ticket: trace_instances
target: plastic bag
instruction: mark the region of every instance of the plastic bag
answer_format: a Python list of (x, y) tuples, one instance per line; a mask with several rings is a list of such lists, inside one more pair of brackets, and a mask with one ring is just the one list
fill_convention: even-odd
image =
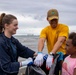
[(46, 75), (44, 71), (39, 67), (34, 65), (30, 66), (27, 66), (25, 73), (25, 75)]
[(54, 55), (54, 63), (52, 65), (50, 70), (47, 70), (46, 67), (46, 59), (44, 62), (42, 66), (40, 67), (39, 67), (35, 65), (27, 66), (25, 73), (25, 75), (60, 75), (59, 70), (61, 70), (57, 68), (59, 67), (58, 62), (60, 64), (57, 59), (58, 59), (60, 55), (59, 54), (55, 54), (57, 55)]
[(54, 63), (53, 63), (49, 72), (49, 75), (57, 75), (54, 73), (56, 68), (57, 60), (59, 56), (60, 55), (56, 55), (55, 60), (54, 58)]

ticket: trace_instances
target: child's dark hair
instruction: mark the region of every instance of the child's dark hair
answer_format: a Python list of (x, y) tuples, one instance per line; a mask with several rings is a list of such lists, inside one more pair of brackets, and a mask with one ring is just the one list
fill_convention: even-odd
[(73, 46), (76, 46), (76, 33), (75, 32), (71, 32), (73, 33), (70, 33), (68, 38), (73, 40), (72, 41)]
[(0, 33), (2, 33), (3, 29), (5, 24), (9, 24), (12, 23), (13, 20), (18, 18), (16, 18), (16, 17), (10, 14), (6, 15), (5, 13), (2, 13), (0, 17)]

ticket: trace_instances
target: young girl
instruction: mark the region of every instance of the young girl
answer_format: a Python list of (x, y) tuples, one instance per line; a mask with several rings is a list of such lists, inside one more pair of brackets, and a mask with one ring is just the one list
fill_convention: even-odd
[(62, 68), (62, 75), (76, 75), (76, 33), (74, 32), (73, 32), (69, 34), (69, 37), (66, 43), (66, 47), (65, 47), (67, 54), (68, 54), (70, 55), (66, 57), (63, 63)]
[(32, 50), (27, 47), (23, 46), (19, 41), (12, 36), (12, 35), (16, 34), (16, 32), (18, 28), (18, 21), (16, 17), (10, 14), (6, 15), (4, 12), (2, 15), (1, 13), (0, 20), (0, 75), (17, 75), (19, 71), (19, 69), (21, 66), (25, 66), (29, 63), (33, 61), (32, 58), (27, 62), (26, 60), (21, 62), (18, 62), (18, 58), (19, 56), (24, 58), (33, 57), (36, 53)]

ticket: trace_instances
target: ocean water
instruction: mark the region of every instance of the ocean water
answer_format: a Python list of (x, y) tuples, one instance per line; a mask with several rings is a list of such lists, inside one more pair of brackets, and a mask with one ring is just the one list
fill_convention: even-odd
[[(38, 44), (39, 36), (29, 35), (24, 35), (20, 36), (21, 35), (17, 36), (13, 36), (20, 41), (24, 46), (28, 47), (33, 50), (37, 52), (38, 52)], [(43, 53), (47, 53), (47, 51), (46, 42), (43, 50)]]

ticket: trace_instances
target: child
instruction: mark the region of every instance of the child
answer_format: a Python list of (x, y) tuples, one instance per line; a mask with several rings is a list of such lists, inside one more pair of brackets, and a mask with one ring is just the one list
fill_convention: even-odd
[(76, 75), (76, 33), (75, 32), (71, 32), (73, 33), (70, 33), (67, 41), (66, 42), (66, 47), (65, 47), (67, 54), (68, 54), (70, 55), (66, 57), (63, 63), (62, 68), (62, 75)]

